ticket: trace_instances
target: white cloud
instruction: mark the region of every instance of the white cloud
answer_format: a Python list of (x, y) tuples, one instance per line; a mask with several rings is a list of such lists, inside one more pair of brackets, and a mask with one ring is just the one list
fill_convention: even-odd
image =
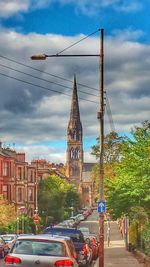
[(28, 10), (30, 5), (30, 0), (20, 0), (22, 1), (18, 0), (0, 0), (0, 17), (5, 17), (5, 18), (13, 15), (20, 12), (24, 12)]
[(138, 1), (130, 1), (126, 0), (122, 1), (123, 0), (119, 1), (119, 4), (114, 5), (114, 8), (119, 11), (127, 13), (134, 12), (136, 12), (142, 9), (143, 5)]
[(93, 1), (89, 0), (0, 0), (0, 17), (6, 18), (23, 12), (27, 12), (31, 10), (32, 9), (39, 9), (48, 7), (55, 3), (62, 5), (67, 5), (72, 4), (77, 11), (77, 12), (81, 12), (86, 15), (88, 16), (92, 16), (101, 12), (103, 8), (104, 9), (108, 7), (110, 7), (120, 12), (134, 12), (139, 10), (142, 9), (142, 4), (138, 1), (140, 0), (132, 0), (132, 2), (129, 0), (95, 0)]

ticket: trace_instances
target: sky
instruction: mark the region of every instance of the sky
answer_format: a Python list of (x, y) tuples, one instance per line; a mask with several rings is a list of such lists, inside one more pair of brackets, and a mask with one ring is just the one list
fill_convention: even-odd
[[(34, 54), (55, 54), (59, 53), (64, 54), (99, 54), (100, 44), (100, 33), (99, 29), (104, 28), (104, 89), (107, 93), (104, 120), (105, 135), (113, 130), (122, 135), (128, 135), (134, 126), (140, 126), (143, 121), (149, 120), (150, 98), (150, 77), (149, 73), (150, 67), (150, 43), (149, 0), (63, 0), (0, 0), (0, 93), (0, 138), (4, 147), (8, 146), (19, 152), (25, 152), (27, 161), (34, 159), (46, 159), (52, 162), (66, 162), (66, 136), (70, 113), (73, 82), (74, 75), (76, 74), (81, 121), (83, 128), (84, 150), (84, 162), (94, 162), (95, 158), (91, 154), (91, 146), (96, 143), (96, 139), (99, 135), (99, 122), (96, 115), (99, 110), (99, 57), (80, 57), (48, 58), (42, 61), (33, 61), (29, 58)], [(66, 51), (60, 52), (70, 46)]]

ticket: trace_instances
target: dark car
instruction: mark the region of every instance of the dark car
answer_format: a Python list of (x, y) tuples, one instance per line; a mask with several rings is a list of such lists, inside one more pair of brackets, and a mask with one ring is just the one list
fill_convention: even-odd
[(73, 228), (68, 228), (52, 227), (48, 227), (44, 230), (44, 234), (49, 234), (53, 235), (66, 236), (70, 237), (73, 243), (78, 257), (77, 259), (80, 266), (84, 266), (88, 267), (90, 265), (92, 258), (92, 256), (90, 250), (88, 246), (85, 242), (83, 235), (81, 231)]

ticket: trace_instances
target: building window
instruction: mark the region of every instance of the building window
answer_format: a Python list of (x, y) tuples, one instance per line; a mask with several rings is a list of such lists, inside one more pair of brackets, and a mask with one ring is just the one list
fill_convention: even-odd
[(23, 200), (23, 189), (22, 188), (18, 188), (18, 202), (22, 202)]
[(80, 149), (77, 147), (75, 150), (75, 158), (78, 159), (79, 159), (80, 153)]
[(8, 185), (3, 185), (2, 188), (3, 188), (3, 192), (7, 192), (8, 191), (7, 186)]
[(18, 167), (18, 179), (21, 180), (22, 176), (22, 168), (20, 167)]
[(29, 199), (27, 200), (32, 201), (33, 201), (33, 189), (29, 189), (28, 193), (28, 197)]
[(29, 175), (29, 182), (33, 182), (34, 180), (34, 170), (30, 170)]
[(38, 182), (42, 181), (42, 176), (38, 176)]
[(75, 159), (75, 152), (74, 148), (71, 148), (71, 159)]
[(4, 176), (8, 176), (8, 168), (9, 170), (8, 162), (4, 162), (3, 165), (3, 174)]

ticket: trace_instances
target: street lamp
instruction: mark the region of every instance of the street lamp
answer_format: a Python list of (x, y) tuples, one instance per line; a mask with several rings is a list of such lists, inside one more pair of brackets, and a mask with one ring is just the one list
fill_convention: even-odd
[[(44, 54), (35, 55), (31, 56), (32, 61), (33, 60), (45, 60), (49, 57), (93, 57), (97, 56), (99, 57), (100, 77), (99, 85), (100, 97), (100, 108), (98, 113), (98, 117), (100, 124), (100, 155), (99, 166), (100, 170), (99, 175), (99, 197), (100, 203), (104, 203), (104, 163), (103, 159), (104, 149), (104, 59), (103, 61), (104, 55), (104, 51), (103, 47), (104, 39), (104, 29), (99, 29), (100, 33), (100, 54), (61, 54), (59, 53), (50, 55)], [(100, 213), (99, 219), (100, 229), (100, 240), (99, 259), (99, 267), (104, 267), (104, 214), (102, 210)], [(68, 49), (64, 49), (62, 52)], [(71, 45), (69, 48), (74, 45)]]

